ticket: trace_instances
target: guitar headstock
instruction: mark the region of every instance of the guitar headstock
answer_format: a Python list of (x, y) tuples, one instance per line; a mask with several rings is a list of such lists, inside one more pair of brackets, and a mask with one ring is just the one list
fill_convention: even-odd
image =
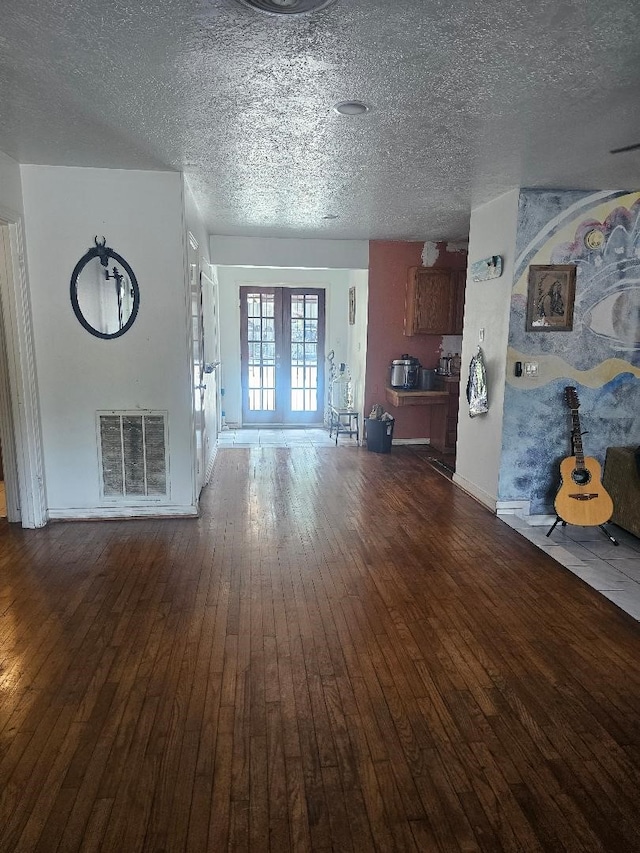
[(576, 390), (575, 386), (565, 386), (565, 397), (568, 407), (573, 411), (579, 409), (580, 405), (579, 399)]

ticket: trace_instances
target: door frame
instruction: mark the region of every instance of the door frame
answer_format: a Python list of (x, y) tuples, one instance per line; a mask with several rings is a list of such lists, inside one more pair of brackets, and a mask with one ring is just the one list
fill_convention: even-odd
[[(189, 259), (189, 299), (191, 326), (191, 344), (190, 349), (193, 390), (192, 411), (194, 428), (196, 495), (197, 500), (206, 482), (206, 462), (205, 455), (206, 431), (205, 406), (205, 393), (206, 387), (204, 367), (204, 335), (202, 293), (202, 281), (199, 268), (199, 263), (197, 253), (194, 260)], [(196, 334), (198, 339), (196, 348), (196, 343), (194, 339)], [(197, 330), (193, 327), (197, 323)]]
[(7, 508), (11, 512), (10, 521), (20, 521), (24, 528), (36, 528), (46, 525), (48, 518), (46, 503), (41, 426), (31, 305), (25, 258), (22, 215), (0, 207), (0, 227), (2, 244), (0, 251), (0, 329), (6, 354), (6, 371), (0, 371), (2, 389), (0, 411), (0, 432), (3, 442), (3, 451), (8, 454), (5, 476), (13, 453), (12, 471), (15, 471), (15, 481), (7, 480), (10, 493)]
[[(205, 331), (205, 371), (207, 375), (211, 376), (214, 383), (215, 415), (213, 430), (209, 430), (209, 437), (213, 439), (213, 446), (222, 427), (221, 418), (221, 366), (220, 343), (219, 314), (219, 285), (216, 272), (211, 264), (203, 258), (201, 264), (201, 278), (203, 286)], [(211, 458), (208, 463), (209, 468), (211, 465)], [(210, 425), (207, 421), (207, 429)]]

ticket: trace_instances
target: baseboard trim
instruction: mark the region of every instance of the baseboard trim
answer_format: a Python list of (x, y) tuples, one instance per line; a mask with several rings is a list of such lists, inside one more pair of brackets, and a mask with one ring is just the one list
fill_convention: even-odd
[(496, 513), (496, 498), (490, 495), (473, 483), (472, 483), (457, 473), (453, 473), (453, 482), (474, 498), (493, 513)]
[(430, 438), (395, 438), (392, 440), (392, 444), (401, 445), (430, 445)]
[(160, 507), (156, 505), (147, 507), (141, 506), (121, 507), (123, 506), (87, 508), (49, 509), (49, 521), (113, 520), (123, 520), (139, 518), (198, 518), (198, 506), (166, 506)]
[(497, 516), (502, 516), (515, 515), (522, 519), (531, 527), (550, 527), (553, 523), (555, 519), (555, 515), (539, 514), (531, 514), (530, 511), (531, 502), (527, 500), (521, 501), (498, 501), (496, 507)]
[(522, 501), (496, 501), (496, 509), (497, 515), (517, 515), (521, 517), (525, 517), (530, 515), (530, 500), (524, 500)]

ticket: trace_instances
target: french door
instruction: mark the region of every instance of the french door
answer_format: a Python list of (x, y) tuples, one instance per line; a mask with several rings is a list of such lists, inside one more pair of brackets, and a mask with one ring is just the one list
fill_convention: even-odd
[(242, 408), (243, 425), (269, 424), (288, 425), (319, 423), (323, 422), (324, 377), (325, 293), (324, 289), (244, 286), (240, 288), (241, 304), (241, 350)]

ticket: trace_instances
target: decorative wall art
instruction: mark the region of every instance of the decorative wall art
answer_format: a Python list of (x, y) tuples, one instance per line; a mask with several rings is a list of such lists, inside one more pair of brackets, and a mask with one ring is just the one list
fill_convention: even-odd
[(492, 256), (471, 264), (471, 281), (478, 282), (486, 281), (500, 277), (502, 273), (502, 256)]
[(467, 385), (467, 397), (469, 405), (469, 416), (474, 417), (478, 415), (487, 413), (489, 408), (486, 369), (484, 357), (482, 350), (479, 346), (476, 355), (473, 356), (470, 363), (469, 374)]
[(355, 286), (349, 287), (349, 325), (355, 325), (356, 308), (356, 290)]
[(526, 321), (526, 331), (571, 331), (573, 327), (573, 315), (576, 279), (576, 265), (530, 265), (529, 270)]
[(138, 284), (132, 269), (125, 259), (111, 248), (106, 246), (106, 238), (102, 237), (100, 242), (96, 236), (94, 240), (94, 247), (90, 248), (77, 263), (72, 273), (70, 288), (70, 296), (73, 310), (82, 326), (94, 336), (104, 339), (118, 338), (130, 329), (138, 313), (140, 298)]

